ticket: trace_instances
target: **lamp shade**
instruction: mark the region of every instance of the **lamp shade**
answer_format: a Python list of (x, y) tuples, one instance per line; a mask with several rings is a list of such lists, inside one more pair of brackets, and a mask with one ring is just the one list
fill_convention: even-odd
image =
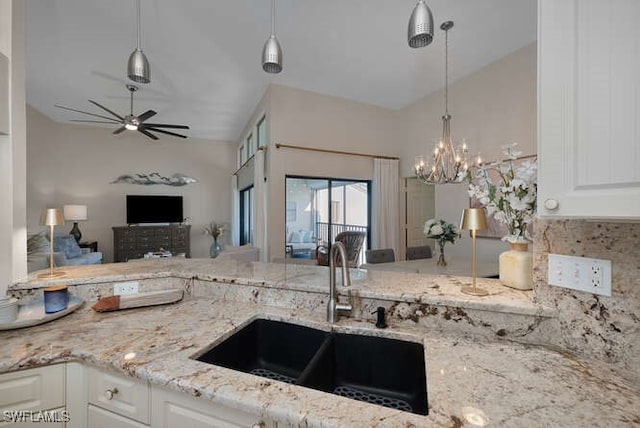
[(433, 16), (431, 11), (424, 0), (419, 0), (411, 14), (408, 26), (408, 38), (407, 40), (410, 47), (415, 48), (425, 47), (431, 43), (433, 39)]
[(281, 73), (283, 66), (283, 54), (281, 46), (276, 36), (272, 34), (266, 42), (263, 49), (262, 58), (262, 66), (264, 71), (268, 73)]
[(460, 224), (460, 229), (471, 230), (480, 230), (487, 229), (487, 222), (484, 208), (466, 208), (463, 212)]
[(53, 226), (57, 226), (64, 225), (65, 220), (63, 215), (60, 209), (54, 208), (48, 208), (42, 210), (40, 221), (40, 225)]
[(87, 220), (87, 205), (63, 205), (64, 218), (68, 221), (83, 221)]
[(138, 83), (150, 83), (150, 66), (148, 61), (143, 51), (137, 48), (130, 56), (128, 61), (127, 72), (128, 78)]

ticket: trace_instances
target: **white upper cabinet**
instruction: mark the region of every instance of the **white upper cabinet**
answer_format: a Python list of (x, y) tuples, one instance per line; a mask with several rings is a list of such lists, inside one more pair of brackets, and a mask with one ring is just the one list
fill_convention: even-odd
[(640, 219), (640, 24), (640, 0), (539, 0), (538, 55), (538, 96), (539, 214), (543, 216), (584, 217), (610, 219)]

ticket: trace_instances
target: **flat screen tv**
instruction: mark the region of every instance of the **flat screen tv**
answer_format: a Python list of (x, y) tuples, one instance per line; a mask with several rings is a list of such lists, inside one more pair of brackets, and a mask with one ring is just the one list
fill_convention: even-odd
[(182, 196), (135, 195), (126, 195), (127, 224), (133, 224), (156, 223), (179, 223), (183, 221), (183, 200)]

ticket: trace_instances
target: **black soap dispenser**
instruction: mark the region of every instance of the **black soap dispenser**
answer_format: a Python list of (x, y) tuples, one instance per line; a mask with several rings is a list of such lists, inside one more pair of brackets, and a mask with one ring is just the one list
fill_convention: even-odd
[(385, 328), (388, 326), (385, 319), (385, 308), (380, 306), (381, 307), (378, 307), (376, 311), (372, 312), (372, 314), (376, 314), (377, 312), (377, 320), (375, 326), (378, 328)]

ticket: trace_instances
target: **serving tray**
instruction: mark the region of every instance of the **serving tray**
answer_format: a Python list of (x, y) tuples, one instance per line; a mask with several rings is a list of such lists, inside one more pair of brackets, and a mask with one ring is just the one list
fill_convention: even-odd
[(68, 306), (65, 310), (49, 314), (45, 314), (44, 303), (42, 300), (32, 302), (21, 306), (20, 304), (17, 317), (13, 322), (0, 324), (0, 330), (9, 330), (33, 326), (45, 323), (62, 317), (74, 311), (84, 303), (83, 299), (76, 296), (69, 296)]

